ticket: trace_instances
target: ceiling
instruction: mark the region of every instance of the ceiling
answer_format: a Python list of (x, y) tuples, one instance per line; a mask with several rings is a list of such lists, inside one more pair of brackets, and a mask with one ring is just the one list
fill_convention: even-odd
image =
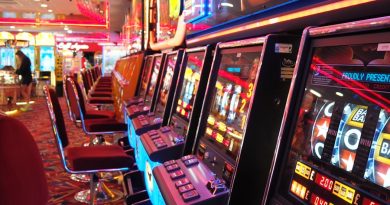
[[(97, 37), (96, 33), (107, 33), (107, 35), (112, 36), (118, 35), (122, 28), (126, 12), (130, 6), (130, 0), (54, 0), (0, 0), (0, 17), (3, 17), (4, 12), (15, 12), (17, 16), (16, 21), (20, 21), (22, 13), (49, 14), (54, 14), (55, 19), (53, 24), (49, 23), (45, 25), (44, 23), (39, 24), (35, 23), (36, 19), (31, 19), (32, 22), (23, 25), (10, 22), (6, 24), (4, 20), (0, 19), (4, 23), (0, 23), (0, 31), (5, 31), (18, 32), (22, 31), (31, 32), (40, 32), (45, 31), (61, 33), (61, 35), (69, 35), (74, 36), (78, 34), (85, 36), (89, 33)], [(105, 23), (94, 21), (96, 20), (90, 17), (94, 15), (86, 15), (84, 11), (80, 13), (80, 5), (87, 1), (98, 4), (103, 4), (108, 1), (110, 6), (109, 11), (109, 29), (107, 29)], [(70, 35), (64, 28), (67, 24), (69, 29), (73, 31)], [(68, 22), (79, 22), (81, 25), (68, 24)], [(87, 27), (84, 25), (89, 25), (94, 23), (94, 27)], [(41, 4), (46, 4), (48, 7), (41, 7)], [(86, 8), (90, 8), (87, 3)], [(62, 23), (61, 19), (66, 19)]]
[[(63, 14), (67, 15), (72, 14), (80, 14), (76, 4), (76, 0), (72, 1), (68, 0), (42, 0), (38, 1), (32, 0), (0, 0), (0, 11), (4, 11), (27, 12), (37, 12), (48, 13), (48, 9), (52, 9), (54, 14)], [(39, 5), (46, 4), (49, 6), (47, 8), (43, 8)]]

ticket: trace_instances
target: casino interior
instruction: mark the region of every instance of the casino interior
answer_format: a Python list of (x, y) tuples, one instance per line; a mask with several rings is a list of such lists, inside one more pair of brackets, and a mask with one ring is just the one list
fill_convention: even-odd
[(0, 205), (86, 204), (183, 205), (187, 204), (220, 205), (256, 204), (271, 205), (390, 205), (390, 0), (0, 0), (0, 163)]

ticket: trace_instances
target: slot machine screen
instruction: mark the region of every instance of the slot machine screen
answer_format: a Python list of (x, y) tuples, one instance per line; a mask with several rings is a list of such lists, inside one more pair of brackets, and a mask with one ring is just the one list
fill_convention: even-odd
[(390, 127), (389, 122), (390, 98), (390, 52), (377, 50), (380, 44), (375, 43), (344, 46), (314, 47), (309, 71), (297, 119), (294, 125), (294, 131), (289, 142), (290, 148), (285, 158), (286, 162), (281, 168), (281, 177), (278, 183), (278, 192), (285, 198), (293, 204), (390, 204)]
[(148, 56), (145, 61), (144, 70), (144, 72), (142, 76), (141, 84), (140, 89), (139, 96), (144, 96), (146, 92), (149, 80), (150, 79), (153, 66), (153, 58), (152, 56)]
[(157, 85), (158, 77), (160, 69), (161, 61), (162, 61), (162, 57), (160, 56), (156, 56), (154, 62), (153, 69), (151, 77), (147, 91), (145, 98), (145, 104), (146, 104), (150, 105), (152, 102), (154, 93)]
[(221, 62), (218, 71), (217, 81), (211, 95), (213, 99), (211, 104), (204, 134), (202, 139), (209, 141), (214, 148), (225, 155), (234, 162), (240, 150), (246, 125), (250, 103), (253, 96), (254, 85), (258, 68), (262, 46), (257, 46), (246, 50), (245, 48), (239, 49), (229, 49), (221, 50)]
[(41, 46), (40, 49), (40, 71), (54, 71), (54, 63), (55, 65), (54, 56), (54, 48), (49, 46)]
[(187, 135), (188, 125), (194, 104), (195, 96), (197, 92), (200, 79), (201, 71), (204, 58), (204, 52), (196, 52), (194, 53), (189, 53), (187, 57), (187, 65), (185, 70), (184, 77), (183, 81), (176, 92), (179, 93), (176, 104), (176, 107), (173, 113), (172, 119), (170, 123), (172, 127), (174, 127), (175, 132), (181, 135)]
[(177, 53), (168, 55), (165, 64), (166, 68), (164, 69), (164, 73), (162, 77), (162, 84), (160, 85), (160, 89), (158, 95), (158, 99), (156, 108), (155, 113), (158, 115), (162, 116), (164, 112), (166, 104), (167, 104), (168, 96), (172, 81), (172, 80), (174, 73), (175, 66), (177, 58)]

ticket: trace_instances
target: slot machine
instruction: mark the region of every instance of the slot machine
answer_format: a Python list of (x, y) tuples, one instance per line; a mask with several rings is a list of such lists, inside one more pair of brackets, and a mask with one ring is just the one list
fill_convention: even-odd
[[(133, 105), (137, 105), (143, 103), (144, 103), (145, 95), (149, 82), (151, 78), (153, 66), (154, 58), (153, 54), (145, 57), (142, 74), (141, 75), (141, 80), (137, 90), (137, 95), (134, 97), (127, 100), (124, 100), (123, 103), (122, 107), (123, 109), (122, 113), (124, 113), (124, 117), (126, 124), (127, 122), (127, 111), (126, 113), (127, 108)], [(156, 75), (158, 75), (157, 72)]]
[[(299, 37), (284, 35), (269, 35), (263, 37), (223, 43), (217, 45), (201, 113), (196, 135), (196, 141), (191, 146), (192, 154), (183, 156), (179, 159), (167, 161), (153, 169), (154, 182), (160, 194), (157, 204), (229, 204), (242, 204), (244, 197), (247, 204), (262, 196), (258, 193), (254, 193), (253, 190), (258, 190), (265, 186), (274, 151), (278, 132), (293, 72), (299, 41)], [(264, 173), (260, 177), (258, 173)]]
[(211, 49), (209, 45), (204, 47), (194, 48), (185, 50), (178, 79), (170, 113), (170, 117), (164, 125), (166, 125), (157, 130), (152, 130), (145, 133), (140, 136), (140, 144), (138, 150), (144, 158), (139, 162), (144, 164), (145, 170), (144, 178), (149, 197), (153, 203), (159, 201), (160, 194), (154, 183), (152, 169), (157, 166), (166, 161), (180, 158), (183, 154), (185, 145), (190, 148), (194, 142), (198, 121), (202, 107), (203, 98), (205, 93), (211, 65)]
[(271, 171), (266, 197), (263, 198), (263, 204), (302, 204), (345, 205), (349, 204), (358, 205), (378, 205), (390, 204), (390, 157), (389, 153), (390, 114), (390, 88), (390, 48), (390, 16), (328, 26), (306, 29), (302, 39), (298, 62), (291, 91), (288, 98), (288, 104), (279, 137), (279, 143)]
[(130, 146), (134, 148), (136, 144), (135, 140), (136, 138), (131, 136), (135, 136), (136, 134), (134, 129), (131, 129), (131, 119), (132, 119), (137, 116), (143, 114), (147, 114), (149, 111), (153, 101), (156, 95), (156, 88), (157, 88), (161, 78), (162, 72), (160, 72), (165, 59), (165, 54), (157, 54), (153, 55), (152, 71), (143, 99), (142, 97), (141, 103), (137, 103), (126, 107), (126, 119), (128, 126), (128, 135)]
[(166, 59), (163, 65), (162, 70), (162, 76), (159, 83), (154, 95), (155, 95), (154, 99), (151, 105), (150, 112), (145, 115), (140, 115), (134, 118), (128, 123), (131, 135), (129, 140), (135, 142), (135, 157), (139, 170), (144, 171), (144, 155), (140, 154), (141, 143), (139, 139), (139, 136), (147, 131), (160, 128), (162, 124), (169, 116), (173, 98), (176, 86), (176, 82), (179, 75), (179, 71), (182, 58), (183, 50), (179, 50), (168, 53), (166, 56)]

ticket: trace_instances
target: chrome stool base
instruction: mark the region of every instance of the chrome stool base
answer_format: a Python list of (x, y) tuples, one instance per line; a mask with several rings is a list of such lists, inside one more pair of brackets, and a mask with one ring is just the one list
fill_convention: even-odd
[(90, 182), (90, 176), (87, 174), (71, 174), (70, 179), (71, 177), (71, 180), (84, 183)]
[[(124, 194), (121, 191), (117, 190), (112, 190), (107, 187), (104, 183), (100, 182), (99, 182), (97, 186), (96, 185), (95, 198), (92, 204), (104, 204), (117, 201), (123, 198)], [(91, 204), (90, 191), (91, 190), (85, 190), (78, 192), (74, 197), (75, 200), (82, 203)]]

